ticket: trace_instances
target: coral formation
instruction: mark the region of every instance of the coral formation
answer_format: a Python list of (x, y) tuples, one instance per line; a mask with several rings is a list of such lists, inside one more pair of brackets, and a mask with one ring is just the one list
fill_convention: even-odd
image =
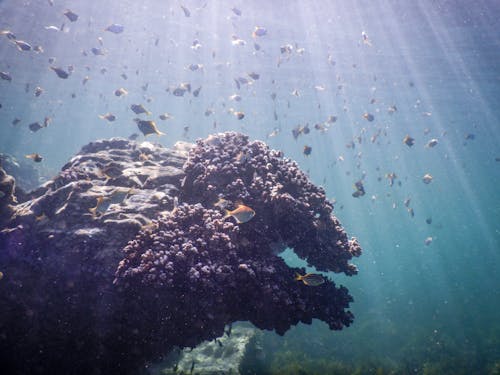
[[(255, 326), (282, 334), (298, 322), (311, 323), (312, 319), (321, 319), (333, 330), (350, 325), (353, 317), (347, 309), (352, 299), (344, 287), (337, 287), (330, 279), (319, 287), (309, 287), (294, 280), (295, 269), (288, 267), (278, 253), (288, 247), (319, 270), (355, 274), (356, 268), (348, 261), (362, 252), (355, 239), (349, 240), (336, 218), (323, 190), (313, 185), (294, 163), (264, 144), (237, 133), (223, 133), (201, 140), (194, 146), (184, 145), (171, 150), (155, 145), (119, 139), (91, 143), (69, 162), (58, 176), (32, 193), (33, 199), (14, 206), (0, 237), (0, 263), (5, 276), (0, 289), (0, 296), (8, 307), (0, 312), (0, 356), (12, 372), (46, 373), (57, 368), (70, 373), (134, 373), (148, 361), (162, 356), (174, 347), (190, 347), (222, 335), (227, 324), (242, 320), (252, 322)], [(229, 209), (241, 202), (255, 210), (256, 216), (247, 223), (238, 224), (213, 203), (223, 197)]]

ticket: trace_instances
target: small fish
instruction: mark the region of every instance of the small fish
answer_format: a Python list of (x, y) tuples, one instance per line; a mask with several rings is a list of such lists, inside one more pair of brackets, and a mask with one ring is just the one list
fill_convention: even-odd
[(424, 241), (425, 246), (429, 246), (432, 242), (433, 241), (433, 237), (429, 236), (430, 237), (427, 237)]
[(123, 73), (119, 76), (121, 77), (125, 80), (129, 79), (128, 78), (127, 74)]
[(130, 140), (134, 140), (138, 139), (139, 135), (138, 133), (133, 133), (127, 138)]
[(229, 201), (223, 198), (219, 198), (217, 202), (212, 205), (215, 207), (217, 207), (222, 209), (226, 209), (226, 208), (230, 203)]
[(465, 140), (473, 140), (475, 139), (475, 135), (471, 133), (469, 133), (465, 136)]
[(263, 28), (265, 27), (256, 26), (252, 34), (252, 38), (261, 37), (267, 34), (267, 29)]
[(25, 155), (26, 158), (31, 159), (35, 162), (39, 163), (40, 162), (43, 160), (42, 155), (41, 157), (38, 153), (35, 153), (31, 154)]
[(371, 42), (367, 35), (365, 31), (362, 31), (362, 39), (363, 43), (369, 46), (372, 46)]
[(42, 88), (38, 86), (37, 86), (34, 91), (34, 93), (35, 97), (39, 97), (43, 92), (44, 91), (43, 88)]
[(201, 64), (190, 64), (187, 68), (192, 71), (203, 70), (203, 65)]
[(99, 115), (99, 118), (104, 119), (110, 122), (112, 122), (116, 120), (116, 116), (110, 113), (107, 113), (103, 115)]
[(227, 212), (223, 218), (224, 219), (228, 218), (233, 216), (238, 224), (245, 223), (251, 220), (255, 215), (255, 211), (249, 207), (242, 204), (239, 204), (236, 209), (232, 210), (233, 211), (228, 210), (224, 211)]
[(103, 49), (95, 47), (93, 47), (92, 46), (91, 51), (95, 56), (104, 56), (105, 54)]
[(4, 72), (0, 71), (0, 78), (3, 80), (12, 81), (12, 77), (11, 76), (8, 72)]
[(24, 41), (20, 40), (15, 40), (14, 42), (19, 50), (20, 51), (28, 51), (32, 49), (32, 46), (28, 43)]
[(4, 276), (3, 272), (0, 271), (0, 280), (2, 280)]
[(429, 140), (425, 147), (427, 148), (431, 148), (436, 146), (438, 144), (438, 140), (434, 138), (434, 139)]
[(17, 118), (16, 118), (12, 121), (12, 125), (16, 126), (21, 120)]
[(128, 94), (128, 91), (123, 88), (119, 88), (114, 91), (114, 95), (118, 97), (124, 96)]
[(305, 156), (309, 156), (310, 155), (312, 151), (312, 147), (305, 145), (303, 149), (303, 153)]
[(393, 113), (397, 112), (397, 107), (394, 105), (390, 105), (392, 106), (389, 106), (387, 111), (389, 114), (393, 114)]
[(201, 85), (200, 87), (194, 90), (192, 94), (193, 94), (194, 97), (198, 97), (200, 92), (202, 88)]
[(425, 220), (427, 224), (430, 224), (428, 225), (432, 224), (432, 217), (427, 217), (429, 218), (425, 218), (427, 219)]
[(5, 35), (8, 39), (13, 40), (17, 39), (16, 38), (15, 34), (14, 34), (9, 30), (1, 30), (0, 33), (0, 35)]
[(47, 30), (60, 31), (59, 27), (52, 25), (47, 26), (43, 27)]
[(154, 121), (149, 120), (149, 121), (138, 119), (134, 119), (139, 129), (144, 135), (145, 136), (152, 134), (156, 134), (160, 136), (165, 134), (158, 129)]
[(404, 143), (408, 146), (410, 147), (414, 145), (414, 138), (410, 137), (412, 136), (406, 135), (403, 140), (403, 144)]
[(239, 8), (234, 7), (230, 9), (232, 10), (231, 11), (237, 16), (241, 16), (242, 14), (241, 10), (237, 9)]
[(248, 72), (248, 76), (252, 78), (253, 80), (257, 80), (261, 77), (260, 76), (259, 74), (254, 72), (250, 72), (249, 74)]
[(237, 94), (230, 95), (228, 99), (234, 101), (240, 102), (242, 99), (242, 97), (241, 96)]
[(172, 116), (168, 113), (167, 112), (158, 116), (160, 117), (159, 118), (164, 121), (170, 119), (171, 119), (174, 117)]
[(34, 122), (34, 123), (29, 124), (29, 128), (32, 132), (36, 132), (45, 127), (38, 122)]
[(145, 109), (145, 108), (142, 104), (136, 105), (138, 104), (132, 104), (131, 107), (130, 107), (135, 114), (140, 114), (144, 113), (148, 115), (152, 115), (150, 114), (152, 113)]
[(104, 31), (108, 31), (117, 34), (122, 33), (124, 30), (124, 26), (119, 24), (112, 24), (110, 25), (104, 29)]
[(33, 47), (33, 51), (37, 53), (43, 53), (44, 51), (43, 47), (39, 45)]
[(352, 195), (353, 197), (357, 198), (365, 195), (365, 191), (364, 186), (361, 180), (360, 180), (356, 182), (355, 182), (354, 186), (356, 190)]
[(371, 122), (374, 121), (374, 115), (369, 113), (364, 113), (363, 115), (363, 119), (364, 117), (367, 121)]
[(240, 111), (236, 111), (232, 108), (228, 111), (231, 113), (239, 120), (241, 120), (245, 117), (245, 113)]
[(189, 9), (182, 5), (179, 6), (182, 8), (182, 9), (184, 13), (185, 17), (190, 17), (191, 13)]
[(62, 69), (63, 68), (50, 66), (49, 68), (55, 72), (59, 78), (63, 79), (67, 79), (69, 77), (69, 73)]
[(302, 281), (305, 285), (310, 286), (318, 286), (324, 283), (325, 281), (324, 279), (320, 274), (308, 273), (304, 275), (300, 275), (299, 273), (296, 273), (295, 280), (298, 281)]
[(73, 22), (77, 21), (78, 17), (78, 15), (70, 10), (68, 9), (66, 9), (63, 14), (72, 22)]
[(433, 179), (432, 175), (431, 175), (427, 173), (423, 176), (422, 180), (425, 184), (429, 184), (431, 183)]

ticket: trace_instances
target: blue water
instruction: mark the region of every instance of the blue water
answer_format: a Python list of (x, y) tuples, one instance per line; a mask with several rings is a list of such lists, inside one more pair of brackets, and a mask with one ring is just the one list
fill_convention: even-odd
[[(0, 1), (0, 30), (11, 30), (18, 39), (43, 47), (44, 53), (19, 51), (6, 36), (0, 36), (0, 71), (9, 72), (13, 81), (0, 80), (0, 151), (21, 158), (35, 151), (45, 157), (39, 171), (48, 179), (85, 144), (98, 138), (125, 137), (138, 131), (130, 105), (143, 103), (166, 136), (150, 138), (169, 146), (180, 140), (194, 140), (216, 131), (237, 130), (263, 140), (299, 163), (314, 183), (324, 186), (329, 198), (336, 201), (335, 212), (350, 235), (357, 237), (365, 252), (356, 262), (360, 273), (353, 277), (330, 274), (333, 280), (348, 287), (355, 300), (351, 308), (356, 318), (352, 327), (334, 333), (321, 323), (293, 328), (283, 337), (265, 333), (267, 371), (291, 374), (291, 362), (306, 373), (329, 373), (335, 365), (343, 371), (415, 373), (500, 373), (500, 278), (498, 267), (500, 260), (500, 43), (499, 34), (500, 4), (496, 1), (230, 1), (53, 1)], [(188, 81), (194, 89), (202, 87), (199, 96), (176, 97), (165, 90)], [(49, 57), (57, 58), (53, 66), (74, 66), (74, 73), (64, 81), (49, 69)], [(238, 90), (233, 79), (257, 72), (260, 78)], [(27, 125), (51, 116), (50, 126), (32, 134)], [(330, 116), (339, 118), (323, 133), (313, 127)], [(367, 195), (354, 199), (354, 183), (362, 178)], [(102, 31), (113, 22), (125, 25), (122, 35)], [(292, 128), (309, 123), (310, 132), (293, 139)], [(72, 24), (62, 13), (68, 7), (80, 17)], [(252, 38), (255, 25), (267, 28), (267, 36)], [(97, 117), (109, 112), (118, 118), (111, 124)], [(120, 99), (112, 93), (121, 86), (130, 93)], [(293, 45), (292, 54), (280, 54), (280, 46)], [(232, 34), (246, 41), (246, 45), (232, 45)], [(229, 108), (246, 113), (242, 121), (229, 112)], [(157, 115), (168, 111), (174, 118), (162, 122)], [(402, 142), (407, 134), (416, 140), (411, 148)], [(91, 47), (103, 48), (105, 56), (93, 56)], [(190, 71), (189, 64), (203, 64), (202, 71)], [(421, 181), (426, 172), (434, 177), (429, 185)], [(388, 172), (397, 174), (393, 187), (389, 186)], [(36, 85), (45, 90), (38, 98), (32, 93)], [(439, 141), (435, 147), (424, 147), (433, 137)], [(242, 96), (241, 102), (228, 100), (233, 93)], [(299, 261), (287, 253), (283, 256), (294, 265)], [(180, 4), (191, 10), (191, 17), (185, 17)], [(195, 38), (202, 44), (198, 51), (191, 48)], [(312, 147), (311, 156), (302, 154), (305, 145)], [(376, 118), (370, 123), (362, 114), (371, 113)], [(64, 22), (63, 31), (47, 30), (48, 25), (60, 28)], [(231, 7), (241, 9), (241, 17), (232, 12)], [(16, 117), (22, 121), (14, 127), (11, 123)], [(391, 114), (388, 107), (396, 105), (397, 111)], [(206, 117), (207, 108), (215, 112)]]

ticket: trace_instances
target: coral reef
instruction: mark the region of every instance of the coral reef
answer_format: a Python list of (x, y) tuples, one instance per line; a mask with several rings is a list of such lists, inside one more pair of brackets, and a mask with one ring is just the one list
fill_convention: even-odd
[[(335, 217), (322, 189), (311, 184), (295, 163), (258, 141), (250, 142), (246, 136), (235, 133), (223, 133), (198, 141), (196, 145), (179, 145), (171, 150), (147, 142), (141, 143), (120, 139), (94, 142), (88, 145), (64, 167), (59, 175), (33, 192), (30, 200), (14, 206), (8, 175), (3, 178), (8, 205), (2, 206), (5, 223), (0, 234), (0, 262), (4, 276), (0, 286), (0, 297), (7, 308), (0, 310), (0, 357), (10, 373), (48, 373), (55, 370), (67, 373), (137, 373), (138, 369), (176, 347), (190, 347), (223, 335), (225, 326), (235, 321), (249, 321), (259, 328), (273, 330), (281, 335), (298, 322), (311, 323), (312, 319), (321, 319), (332, 329), (341, 329), (352, 322), (353, 316), (347, 309), (352, 299), (344, 287), (338, 287), (329, 279), (319, 287), (309, 287), (294, 280), (294, 273), (305, 271), (288, 267), (277, 254), (288, 246), (319, 270), (354, 274), (357, 268), (348, 261), (362, 252), (355, 239), (349, 240)], [(255, 210), (256, 216), (248, 223), (238, 224), (214, 204), (220, 197), (233, 209), (240, 201)]]

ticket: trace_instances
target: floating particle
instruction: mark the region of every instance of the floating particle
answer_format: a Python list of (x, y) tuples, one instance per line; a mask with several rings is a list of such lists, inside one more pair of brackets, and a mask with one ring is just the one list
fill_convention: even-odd
[(429, 246), (433, 241), (433, 237), (430, 236), (428, 237), (424, 240), (424, 244), (427, 246)]

